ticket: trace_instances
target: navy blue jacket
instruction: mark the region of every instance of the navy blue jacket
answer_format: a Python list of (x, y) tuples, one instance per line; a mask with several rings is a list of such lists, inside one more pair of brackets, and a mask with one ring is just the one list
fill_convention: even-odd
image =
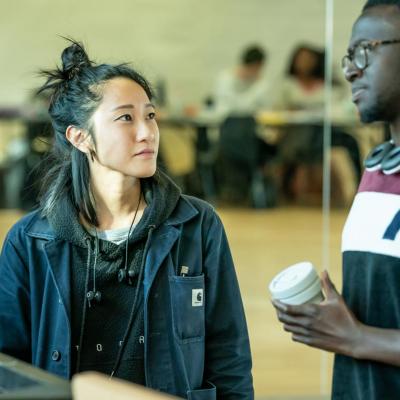
[[(208, 399), (253, 399), (250, 350), (246, 323), (238, 284), (226, 236), (220, 219), (208, 204), (200, 200), (182, 195), (173, 213), (160, 227), (154, 230), (145, 264), (144, 283), (145, 357), (146, 386), (193, 400)], [(63, 377), (70, 378), (71, 338), (70, 309), (70, 278), (71, 244), (57, 238), (47, 220), (36, 211), (24, 217), (10, 230), (4, 243), (0, 259), (0, 351), (19, 358)], [(188, 276), (179, 276), (181, 266), (189, 266)]]

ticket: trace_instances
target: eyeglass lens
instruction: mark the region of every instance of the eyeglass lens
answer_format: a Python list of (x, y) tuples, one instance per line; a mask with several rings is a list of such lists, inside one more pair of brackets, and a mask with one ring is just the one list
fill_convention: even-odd
[(364, 69), (366, 67), (367, 63), (367, 50), (364, 46), (358, 45), (354, 48), (354, 49), (352, 53), (345, 56), (342, 61), (342, 69), (346, 69), (350, 67), (351, 63), (354, 63), (355, 67), (360, 69)]

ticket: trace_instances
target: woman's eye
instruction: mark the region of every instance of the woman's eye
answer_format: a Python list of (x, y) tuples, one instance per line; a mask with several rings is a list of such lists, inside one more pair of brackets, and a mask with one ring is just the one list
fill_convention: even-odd
[(132, 121), (132, 119), (131, 115), (127, 114), (125, 114), (117, 118), (117, 120), (128, 121)]
[(155, 119), (156, 115), (154, 112), (152, 112), (148, 114), (148, 118), (151, 119)]

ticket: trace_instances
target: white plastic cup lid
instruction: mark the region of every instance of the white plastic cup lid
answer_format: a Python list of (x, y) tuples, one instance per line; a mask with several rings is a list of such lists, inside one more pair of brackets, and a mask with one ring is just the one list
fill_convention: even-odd
[(311, 262), (300, 262), (289, 267), (280, 272), (279, 274), (274, 277), (269, 286), (269, 290), (273, 298), (278, 299), (278, 300), (288, 298), (299, 294), (310, 286), (314, 286), (317, 280), (319, 284), (319, 278), (316, 270)]

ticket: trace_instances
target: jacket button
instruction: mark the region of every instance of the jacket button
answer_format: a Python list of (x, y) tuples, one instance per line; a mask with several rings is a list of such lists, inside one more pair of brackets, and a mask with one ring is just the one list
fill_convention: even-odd
[(59, 361), (61, 358), (61, 353), (57, 350), (55, 350), (53, 351), (51, 356), (53, 361)]

